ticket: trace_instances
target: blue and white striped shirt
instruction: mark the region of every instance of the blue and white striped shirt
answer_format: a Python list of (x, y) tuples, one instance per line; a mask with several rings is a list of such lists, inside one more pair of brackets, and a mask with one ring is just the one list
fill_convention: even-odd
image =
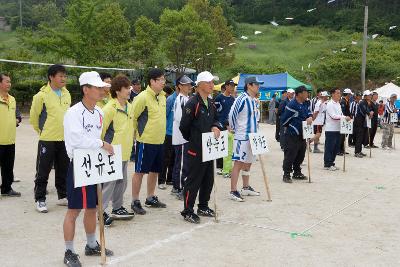
[(231, 128), (235, 133), (234, 135), (234, 139), (239, 140), (249, 140), (249, 133), (256, 133), (258, 126), (258, 112), (256, 100), (250, 96), (246, 91), (237, 98), (233, 104), (229, 113), (229, 124)]

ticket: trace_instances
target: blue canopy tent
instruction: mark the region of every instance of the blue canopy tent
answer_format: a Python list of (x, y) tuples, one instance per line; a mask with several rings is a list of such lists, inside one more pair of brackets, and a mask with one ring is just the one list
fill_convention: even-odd
[(279, 99), (281, 96), (281, 92), (290, 88), (295, 88), (302, 85), (306, 87), (308, 90), (312, 90), (311, 86), (301, 82), (296, 79), (288, 73), (279, 73), (277, 74), (266, 75), (244, 74), (240, 74), (239, 82), (237, 87), (238, 93), (243, 92), (244, 86), (245, 78), (249, 76), (256, 76), (260, 80), (264, 82), (264, 84), (260, 86), (260, 100), (263, 101), (270, 101), (272, 97), (275, 93)]

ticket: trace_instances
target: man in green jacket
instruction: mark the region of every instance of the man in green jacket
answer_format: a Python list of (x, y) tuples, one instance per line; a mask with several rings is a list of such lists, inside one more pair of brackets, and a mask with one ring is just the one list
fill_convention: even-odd
[(69, 163), (69, 159), (65, 149), (63, 121), (66, 112), (71, 104), (71, 95), (65, 87), (67, 79), (65, 66), (59, 65), (51, 65), (48, 70), (48, 84), (42, 87), (38, 93), (34, 96), (30, 112), (30, 121), (35, 131), (39, 134), (39, 138), (36, 169), (35, 184), (34, 192), (37, 212), (47, 213), (46, 196), (46, 192), (49, 175), (54, 162), (55, 172), (55, 184), (59, 200), (58, 205), (67, 206), (66, 193), (66, 179)]

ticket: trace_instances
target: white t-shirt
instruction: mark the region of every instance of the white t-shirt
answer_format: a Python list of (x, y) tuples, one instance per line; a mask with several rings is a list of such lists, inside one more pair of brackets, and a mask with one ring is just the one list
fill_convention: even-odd
[(70, 108), (66, 113), (64, 117), (64, 134), (65, 144), (68, 156), (72, 161), (74, 149), (97, 149), (103, 147), (103, 141), (101, 140), (101, 136), (103, 124), (103, 120), (104, 114), (102, 110), (96, 105), (93, 111), (88, 110), (81, 101)]
[(184, 139), (181, 132), (179, 128), (182, 116), (182, 112), (184, 107), (189, 99), (189, 97), (182, 94), (179, 94), (176, 99), (174, 105), (173, 112), (174, 116), (173, 121), (172, 144), (173, 145), (181, 145), (187, 143), (188, 141)]
[(317, 116), (314, 121), (313, 124), (316, 125), (324, 125), (325, 121), (326, 110), (327, 102), (322, 102), (322, 100), (318, 100), (314, 108), (314, 112), (318, 112)]
[(340, 132), (340, 119), (345, 116), (343, 115), (340, 103), (332, 100), (331, 100), (327, 103), (326, 112), (326, 124), (325, 131), (329, 131), (330, 132), (334, 131), (336, 132)]

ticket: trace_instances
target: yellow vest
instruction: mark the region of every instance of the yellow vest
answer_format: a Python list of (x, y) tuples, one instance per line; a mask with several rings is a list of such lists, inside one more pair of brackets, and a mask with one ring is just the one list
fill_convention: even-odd
[(133, 121), (133, 112), (132, 105), (127, 101), (127, 110), (123, 109), (122, 107), (116, 98), (112, 98), (102, 109), (104, 113), (102, 139), (105, 141), (114, 145), (121, 145), (122, 151), (122, 161), (129, 161), (132, 149), (134, 136)]
[(151, 144), (163, 144), (165, 139), (166, 131), (166, 99), (165, 94), (163, 91), (156, 96), (156, 93), (148, 86), (145, 91), (143, 91), (137, 96), (133, 102), (133, 108), (134, 126), (136, 133), (136, 140), (142, 143)]
[(99, 101), (95, 104), (102, 109), (103, 109), (106, 104), (112, 99), (111, 96), (111, 95), (109, 92), (108, 95), (100, 101)]
[(71, 98), (70, 94), (66, 88), (61, 88), (61, 98), (51, 89), (50, 84), (42, 87), (38, 93), (34, 96), (30, 112), (30, 118), (29, 120), (35, 130), (39, 135), (39, 140), (46, 141), (64, 141), (64, 133), (63, 122), (64, 116), (71, 104)]
[(0, 145), (8, 145), (15, 144), (16, 134), (16, 103), (15, 98), (8, 94), (8, 100), (0, 96)]

